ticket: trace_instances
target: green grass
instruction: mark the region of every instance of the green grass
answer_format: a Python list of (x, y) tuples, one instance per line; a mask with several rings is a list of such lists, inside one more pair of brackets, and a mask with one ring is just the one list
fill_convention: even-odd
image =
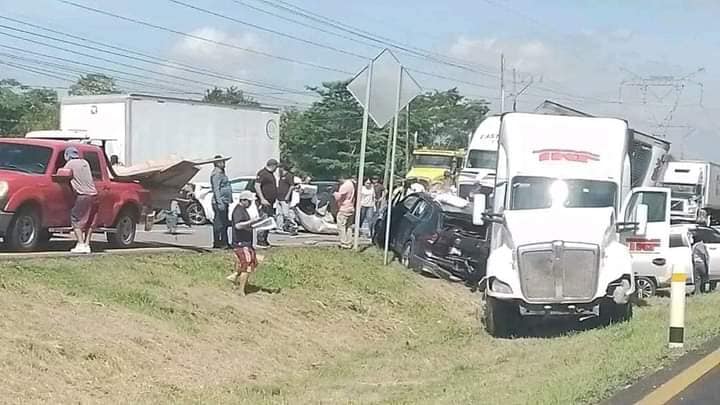
[[(124, 348), (151, 339), (143, 334), (98, 353), (119, 363), (128, 375), (141, 370), (158, 383), (151, 390), (130, 384), (117, 394), (153, 402), (178, 403), (425, 403), (552, 404), (595, 403), (673, 360), (678, 354), (667, 349), (668, 299), (653, 299), (648, 307), (636, 308), (634, 319), (628, 323), (547, 338), (493, 339), (482, 330), (476, 317), (480, 297), (460, 286), (420, 277), (397, 266), (383, 267), (380, 255), (372, 251), (356, 254), (329, 249), (274, 250), (251, 282), (264, 289), (281, 289), (279, 294), (261, 294), (241, 299), (231, 294), (225, 278), (232, 266), (231, 254), (63, 259), (10, 262), (0, 269), (0, 290), (33, 301), (47, 292), (60, 294), (68, 307), (83, 301), (110, 315), (119, 311), (144, 328), (150, 327), (163, 337), (163, 350), (198, 351), (194, 362), (175, 363), (168, 359), (162, 366), (131, 359)], [(689, 298), (687, 312), (687, 346), (692, 349), (720, 333), (720, 293)], [(237, 359), (230, 355), (220, 357), (217, 364), (205, 363), (210, 355), (240, 341)], [(54, 347), (41, 339), (28, 337), (15, 343), (23, 346)], [(82, 330), (63, 338), (82, 346), (71, 351), (96, 353), (80, 344)], [(0, 364), (2, 374), (15, 373), (18, 380), (35, 378)], [(80, 320), (86, 315), (74, 306), (68, 309)], [(144, 356), (154, 355), (153, 346), (146, 343)], [(84, 391), (68, 386), (70, 398)], [(9, 324), (19, 330), (28, 326)]]

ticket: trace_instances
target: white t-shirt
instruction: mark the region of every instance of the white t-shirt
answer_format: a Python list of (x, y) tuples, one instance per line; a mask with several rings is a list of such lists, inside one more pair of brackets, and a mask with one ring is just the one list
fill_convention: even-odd
[(361, 207), (375, 207), (375, 191), (373, 187), (369, 188), (362, 186), (360, 192)]

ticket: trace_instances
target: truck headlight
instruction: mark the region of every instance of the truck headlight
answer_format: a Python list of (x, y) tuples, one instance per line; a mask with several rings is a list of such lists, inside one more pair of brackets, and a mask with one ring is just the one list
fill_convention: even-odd
[(511, 287), (507, 284), (497, 279), (493, 279), (490, 286), (491, 291), (502, 294), (512, 294), (513, 292)]

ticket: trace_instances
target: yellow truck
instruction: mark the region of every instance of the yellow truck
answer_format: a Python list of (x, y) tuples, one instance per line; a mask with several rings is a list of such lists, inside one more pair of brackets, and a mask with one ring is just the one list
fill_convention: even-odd
[(406, 189), (416, 183), (421, 185), (425, 190), (429, 190), (433, 184), (444, 182), (445, 171), (449, 171), (453, 179), (453, 183), (458, 170), (462, 165), (465, 154), (465, 150), (446, 150), (421, 148), (414, 150), (412, 163), (408, 172), (405, 177)]

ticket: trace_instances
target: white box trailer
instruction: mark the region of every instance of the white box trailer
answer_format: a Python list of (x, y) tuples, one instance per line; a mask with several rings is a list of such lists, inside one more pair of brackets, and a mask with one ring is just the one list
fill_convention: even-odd
[(671, 214), (673, 219), (679, 221), (710, 223), (717, 223), (720, 218), (720, 165), (706, 161), (683, 160), (670, 162), (664, 176), (664, 186), (672, 189), (672, 199)]
[[(107, 140), (106, 147), (108, 156), (117, 155), (120, 162), (126, 166), (173, 157), (195, 160), (221, 155), (232, 158), (227, 167), (227, 173), (230, 178), (252, 175), (263, 166), (269, 158), (279, 158), (279, 129), (280, 113), (278, 109), (263, 107), (220, 105), (191, 100), (135, 94), (125, 95), (77, 96), (64, 97), (61, 101), (61, 130), (85, 131), (89, 138)], [(196, 176), (193, 181), (208, 181), (212, 166), (206, 166)]]

